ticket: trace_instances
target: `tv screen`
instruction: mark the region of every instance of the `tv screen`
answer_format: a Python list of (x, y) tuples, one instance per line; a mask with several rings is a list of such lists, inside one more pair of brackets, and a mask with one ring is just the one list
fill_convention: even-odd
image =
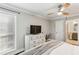
[(37, 34), (41, 33), (41, 26), (37, 25), (30, 25), (30, 34)]

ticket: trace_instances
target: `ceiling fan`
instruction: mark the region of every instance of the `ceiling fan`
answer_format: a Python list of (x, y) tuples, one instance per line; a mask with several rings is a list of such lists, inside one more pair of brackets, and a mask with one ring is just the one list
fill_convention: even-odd
[[(58, 8), (57, 15), (69, 16), (70, 14), (70, 13), (63, 11), (68, 8), (69, 8), (71, 4), (69, 3), (66, 3), (58, 5)], [(48, 15), (52, 15), (54, 13), (50, 12), (52, 13), (48, 13)], [(50, 9), (49, 8), (49, 10), (50, 10)]]

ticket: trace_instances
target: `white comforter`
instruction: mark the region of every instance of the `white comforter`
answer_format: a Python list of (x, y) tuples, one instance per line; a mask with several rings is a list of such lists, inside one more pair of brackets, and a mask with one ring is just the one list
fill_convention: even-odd
[(68, 43), (56, 41), (57, 40), (53, 40), (49, 42), (47, 42), (39, 46), (33, 48), (25, 51), (26, 52), (24, 52), (19, 55), (76, 55), (74, 54), (78, 55), (77, 54), (79, 55), (79, 46), (72, 45)]
[(79, 54), (79, 46), (72, 45), (67, 43), (63, 43), (62, 45), (51, 51), (52, 52), (48, 54), (51, 55), (74, 55), (77, 54), (75, 55)]

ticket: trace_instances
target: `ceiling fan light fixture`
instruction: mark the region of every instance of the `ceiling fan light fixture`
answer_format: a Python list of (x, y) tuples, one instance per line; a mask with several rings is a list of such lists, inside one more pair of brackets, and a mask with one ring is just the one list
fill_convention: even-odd
[(63, 6), (60, 11), (64, 11), (65, 9)]
[(61, 15), (62, 15), (62, 12), (59, 12), (56, 14)]

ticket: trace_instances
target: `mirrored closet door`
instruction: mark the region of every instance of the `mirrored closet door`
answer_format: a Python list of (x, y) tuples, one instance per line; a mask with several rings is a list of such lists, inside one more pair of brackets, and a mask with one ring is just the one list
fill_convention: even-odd
[(72, 44), (74, 44), (79, 45), (79, 44), (78, 41), (79, 43), (78, 36), (78, 27), (79, 23), (78, 25), (78, 19), (75, 19), (71, 20), (66, 20), (66, 41)]

